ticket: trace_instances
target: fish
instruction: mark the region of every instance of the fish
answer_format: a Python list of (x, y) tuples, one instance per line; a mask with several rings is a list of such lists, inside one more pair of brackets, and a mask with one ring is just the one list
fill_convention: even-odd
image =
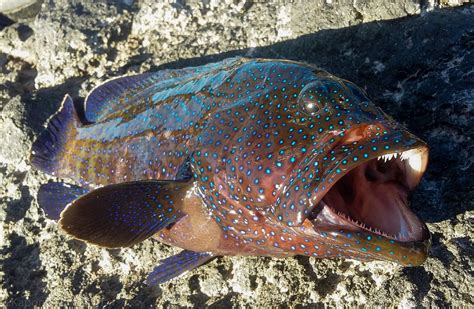
[(373, 104), (364, 90), (311, 64), (286, 60), (236, 57), (195, 67), (172, 69), (114, 78), (99, 85), (88, 94), (81, 107), (66, 94), (57, 113), (52, 116), (32, 147), (31, 162), (36, 169), (67, 181), (50, 181), (39, 188), (37, 199), (46, 216), (56, 221), (65, 233), (77, 239), (106, 248), (130, 247), (149, 238), (184, 249), (180, 253), (162, 260), (147, 277), (146, 282), (151, 285), (164, 283), (221, 256), (262, 256), (283, 258), (299, 255), (321, 258), (345, 258), (363, 261), (382, 260), (409, 266), (420, 265), (426, 260), (432, 240), (428, 228), (409, 208), (409, 196), (420, 182), (428, 163), (429, 149), (427, 144)]

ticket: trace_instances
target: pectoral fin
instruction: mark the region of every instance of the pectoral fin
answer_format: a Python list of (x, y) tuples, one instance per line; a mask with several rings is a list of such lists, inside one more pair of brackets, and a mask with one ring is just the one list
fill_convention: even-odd
[(111, 185), (94, 190), (72, 202), (61, 214), (60, 225), (66, 232), (74, 237), (91, 243), (110, 248), (131, 246), (144, 240), (183, 217), (183, 213), (180, 211), (182, 202), (187, 192), (191, 188), (192, 182), (162, 181), (138, 181)]

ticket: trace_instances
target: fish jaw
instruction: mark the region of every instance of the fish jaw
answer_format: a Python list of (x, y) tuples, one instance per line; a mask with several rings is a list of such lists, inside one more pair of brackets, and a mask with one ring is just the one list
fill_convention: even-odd
[(316, 218), (310, 220), (306, 220), (305, 225), (312, 227), (320, 239), (320, 243), (331, 244), (322, 249), (320, 254), (324, 257), (330, 257), (331, 252), (329, 248), (338, 248), (338, 250), (333, 250), (333, 257), (340, 257), (342, 256), (359, 260), (385, 260), (397, 263), (403, 266), (417, 266), (422, 264), (426, 260), (431, 244), (431, 237), (425, 225), (423, 228), (423, 235), (420, 239), (412, 241), (400, 241), (386, 237), (363, 228), (338, 214), (326, 204), (322, 202), (321, 209)]
[[(371, 260), (388, 260), (407, 266), (420, 265), (426, 259), (431, 243), (431, 237), (427, 226), (409, 208), (409, 195), (419, 183), (427, 167), (429, 150), (425, 143), (404, 130), (386, 130), (386, 133), (378, 137), (357, 139), (348, 132), (340, 138), (339, 143), (331, 149), (340, 158), (333, 163), (321, 168), (327, 176), (318, 184), (310, 212), (305, 218), (309, 220), (318, 234), (329, 235), (331, 242), (339, 244), (346, 257)], [(351, 148), (350, 155), (342, 156), (343, 150)]]

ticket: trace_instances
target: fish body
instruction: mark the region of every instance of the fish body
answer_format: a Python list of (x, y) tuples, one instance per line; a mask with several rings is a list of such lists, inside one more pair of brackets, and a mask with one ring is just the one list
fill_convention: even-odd
[[(190, 269), (209, 257), (198, 253), (209, 252), (209, 256), (238, 255), (341, 257), (363, 260), (390, 260), (406, 265), (419, 265), (426, 257), (430, 241), (428, 229), (408, 208), (408, 194), (419, 182), (427, 164), (428, 149), (425, 143), (413, 135), (372, 103), (364, 92), (354, 84), (307, 64), (282, 60), (231, 58), (220, 62), (193, 68), (163, 71), (113, 79), (95, 88), (86, 98), (83, 119), (78, 115), (70, 97), (66, 96), (61, 109), (51, 120), (48, 128), (33, 146), (32, 164), (45, 172), (73, 180), (81, 185), (72, 192), (58, 185), (47, 185), (39, 197), (40, 204), (55, 206), (63, 229), (75, 237), (107, 247), (131, 245), (151, 236), (161, 241), (188, 250), (177, 258), (188, 259)], [(164, 276), (161, 267), (156, 273)]]

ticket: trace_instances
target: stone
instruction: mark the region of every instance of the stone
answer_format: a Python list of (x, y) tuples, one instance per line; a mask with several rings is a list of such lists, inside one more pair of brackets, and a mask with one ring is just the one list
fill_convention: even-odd
[[(0, 303), (10, 306), (123, 306), (164, 307), (175, 306), (266, 307), (282, 305), (303, 306), (374, 306), (473, 307), (473, 301), (473, 181), (474, 33), (474, 6), (456, 1), (312, 1), (269, 1), (130, 1), (45, 0), (32, 15), (19, 16), (14, 14), (0, 15), (0, 135), (2, 139), (0, 155)], [(301, 257), (282, 259), (258, 257), (227, 257), (216, 260), (160, 287), (148, 287), (143, 283), (147, 273), (162, 259), (180, 250), (148, 240), (132, 248), (111, 250), (90, 246), (66, 236), (40, 210), (35, 199), (39, 185), (52, 178), (30, 167), (29, 158), (31, 143), (44, 127), (45, 122), (57, 109), (65, 92), (80, 100), (100, 81), (123, 74), (203, 64), (237, 55), (298, 60), (312, 63), (361, 86), (378, 105), (430, 145), (431, 156), (428, 170), (412, 201), (412, 208), (428, 225), (433, 234), (433, 245), (428, 259), (421, 267), (407, 268), (385, 262), (364, 263), (348, 260), (321, 260)]]

